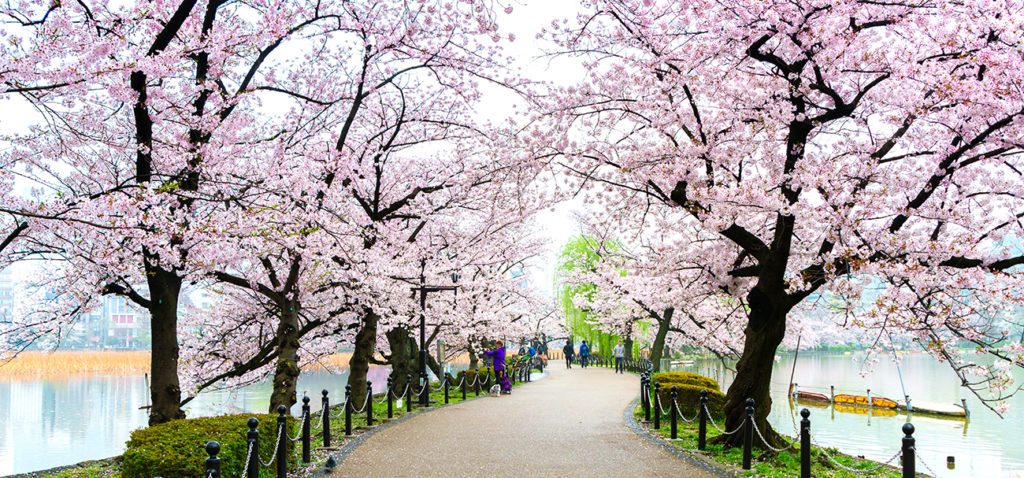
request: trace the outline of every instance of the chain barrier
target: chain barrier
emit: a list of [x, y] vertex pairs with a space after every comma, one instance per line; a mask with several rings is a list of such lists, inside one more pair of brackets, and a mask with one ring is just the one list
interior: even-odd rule
[[923, 460], [919, 453], [915, 453], [915, 456], [918, 462], [921, 463], [928, 472], [933, 478], [938, 478], [939, 475], [933, 471], [931, 467]]
[[[718, 427], [714, 420], [707, 420], [708, 423], [711, 423], [714, 428], [724, 435], [731, 435], [736, 433], [740, 431], [743, 427], [746, 421], [746, 418], [744, 418], [744, 421], [739, 424], [736, 429], [730, 432], [726, 432], [722, 429]], [[705, 404], [701, 404], [708, 417], [711, 417], [711, 415], [707, 408]]]
[[839, 462], [827, 452], [827, 449], [812, 438], [812, 442], [826, 458], [839, 468], [852, 473], [861, 474], [871, 473], [880, 469], [888, 465], [898, 458], [902, 454], [902, 450], [897, 451], [892, 457], [873, 468], [867, 469], [857, 469], [845, 466]]
[[265, 463], [259, 455], [257, 450], [256, 456], [258, 460], [262, 466], [266, 467], [270, 467], [273, 462], [277, 456], [276, 454], [280, 446], [282, 438], [284, 428], [283, 424], [278, 426], [278, 433], [273, 450], [272, 456]]
[[251, 460], [251, 457], [253, 453], [253, 443], [249, 441], [246, 457], [245, 464], [242, 470], [243, 474], [247, 472], [249, 468]]
[[301, 436], [302, 432], [302, 425], [305, 424], [309, 417], [304, 411], [303, 415], [300, 421], [299, 429], [295, 437], [293, 439], [291, 436], [285, 435], [290, 441], [294, 442], [298, 440]]
[[319, 414], [318, 423], [317, 425], [312, 428], [314, 429], [322, 429], [323, 419], [324, 421], [324, 414], [329, 413], [329, 409], [324, 409], [326, 410], [321, 410], [321, 413]]
[[776, 448], [770, 445], [762, 433], [757, 425], [756, 420], [752, 422], [756, 433], [760, 438], [767, 448], [775, 452], [782, 452], [790, 449], [794, 447], [797, 443], [797, 441], [790, 442], [788, 446], [784, 448]]
[[361, 413], [366, 410], [368, 404], [372, 399], [372, 392], [368, 390], [363, 404], [360, 409], [356, 410], [353, 410], [353, 415], [356, 415]]
[[[388, 398], [388, 394], [384, 394], [378, 402], [378, 400], [374, 400], [375, 403], [379, 405], [383, 405], [387, 400]], [[390, 392], [391, 391], [387, 392], [390, 393]]]

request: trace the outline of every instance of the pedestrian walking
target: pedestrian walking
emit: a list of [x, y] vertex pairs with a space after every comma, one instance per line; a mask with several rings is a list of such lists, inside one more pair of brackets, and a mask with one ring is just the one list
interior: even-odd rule
[[585, 340], [583, 340], [579, 348], [579, 354], [582, 368], [588, 368], [588, 361], [590, 352], [590, 348]]
[[573, 345], [571, 341], [567, 341], [565, 345], [562, 350], [563, 350], [564, 357], [567, 369], [571, 369], [571, 365], [574, 358], [574, 349]]
[[625, 350], [621, 339], [613, 349], [613, 353], [615, 360], [615, 365], [616, 373], [624, 373], [624, 364]]

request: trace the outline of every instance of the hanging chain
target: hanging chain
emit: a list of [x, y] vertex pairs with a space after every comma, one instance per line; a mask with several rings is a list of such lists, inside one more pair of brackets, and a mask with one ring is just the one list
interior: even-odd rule
[[282, 438], [284, 426], [282, 423], [278, 428], [278, 433], [277, 437], [271, 458], [265, 462], [260, 458], [257, 450], [256, 456], [261, 465], [265, 467], [269, 467], [273, 463], [280, 445]]
[[916, 460], [921, 463], [928, 472], [933, 478], [938, 478], [939, 475], [933, 471], [931, 467], [924, 461], [919, 453], [915, 453]]
[[770, 445], [762, 433], [757, 425], [755, 420], [753, 423], [754, 429], [757, 434], [765, 445], [769, 449], [776, 452], [782, 452], [794, 447], [797, 441], [790, 442], [788, 446], [784, 448], [775, 448]]
[[244, 467], [243, 467], [241, 472], [246, 473], [249, 468], [250, 463], [253, 452], [253, 444], [250, 440], [248, 446], [245, 463]]
[[293, 438], [287, 435], [286, 436], [289, 440], [293, 442], [297, 441], [300, 437], [302, 433], [302, 425], [305, 424], [309, 417], [304, 411], [299, 425], [297, 435]]
[[871, 473], [880, 469], [886, 466], [894, 461], [902, 454], [902, 450], [898, 451], [890, 458], [884, 462], [882, 462], [876, 467], [868, 469], [857, 469], [848, 467], [840, 463], [828, 453], [826, 448], [812, 439], [813, 444], [835, 465], [841, 469], [854, 473], [861, 474]]
[[[708, 420], [709, 424], [710, 422], [714, 428], [724, 435], [731, 435], [736, 433], [740, 431], [746, 422], [746, 418], [744, 418], [744, 421], [739, 424], [736, 429], [730, 432], [726, 432], [722, 429], [718, 427], [714, 420]], [[702, 405], [709, 418], [711, 415], [706, 406], [707, 405]]]

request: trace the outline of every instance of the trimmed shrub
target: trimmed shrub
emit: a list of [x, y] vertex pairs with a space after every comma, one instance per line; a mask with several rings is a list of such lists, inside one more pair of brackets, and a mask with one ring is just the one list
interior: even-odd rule
[[[248, 418], [255, 416], [260, 422], [258, 429], [260, 433], [259, 456], [266, 457], [273, 455], [277, 437], [277, 416], [266, 414], [256, 415], [244, 414], [176, 420], [151, 427], [136, 430], [132, 433], [123, 456], [122, 478], [150, 478], [156, 476], [173, 477], [204, 476], [206, 453], [204, 444], [213, 439], [222, 445], [219, 455], [222, 461], [222, 476], [242, 476], [248, 448], [246, 438]], [[292, 419], [286, 424], [286, 433], [294, 434], [297, 427]], [[294, 466], [295, 457], [289, 452], [290, 469]], [[291, 449], [292, 443], [285, 439], [287, 446]]]
[[465, 377], [466, 382], [465, 382], [469, 390], [473, 390], [472, 384], [477, 374], [478, 370], [482, 376], [481, 379], [492, 385], [495, 383], [495, 375], [492, 367], [480, 367], [479, 369], [471, 369], [459, 371], [456, 377], [452, 383], [453, 385], [460, 384], [460, 381]]
[[677, 387], [677, 400], [680, 414], [688, 419], [697, 415], [700, 404], [700, 390], [708, 390], [708, 410], [714, 420], [724, 418], [724, 411], [725, 395], [719, 391], [718, 383], [712, 379], [696, 374], [681, 372], [656, 373], [652, 377], [652, 387], [655, 382], [661, 384], [660, 391], [661, 408], [669, 411], [670, 401], [670, 393], [672, 385]]
[[694, 373], [684, 372], [660, 372], [652, 375], [651, 380], [652, 384], [659, 381], [665, 387], [667, 383], [678, 385], [695, 385], [704, 387], [710, 390], [720, 390], [720, 386], [718, 382], [708, 377]]

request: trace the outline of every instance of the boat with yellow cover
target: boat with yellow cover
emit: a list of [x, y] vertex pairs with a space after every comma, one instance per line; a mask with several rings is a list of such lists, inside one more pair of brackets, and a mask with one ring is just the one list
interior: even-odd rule
[[896, 401], [883, 397], [872, 397], [857, 395], [843, 394], [839, 394], [834, 396], [833, 400], [835, 404], [840, 405], [867, 407], [887, 409], [895, 409], [899, 406]]

